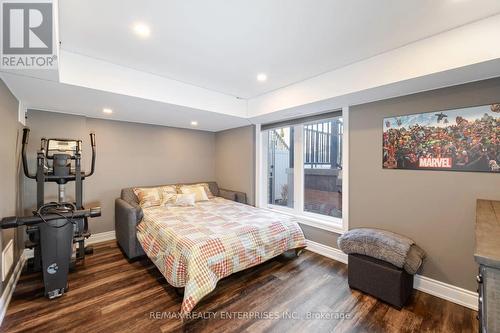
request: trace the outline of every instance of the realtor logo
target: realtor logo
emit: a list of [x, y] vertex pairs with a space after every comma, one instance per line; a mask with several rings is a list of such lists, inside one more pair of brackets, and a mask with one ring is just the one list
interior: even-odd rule
[[55, 68], [57, 58], [54, 52], [53, 42], [53, 4], [50, 2], [35, 2], [31, 3], [3, 0], [2, 5], [2, 52], [1, 67], [10, 69]]

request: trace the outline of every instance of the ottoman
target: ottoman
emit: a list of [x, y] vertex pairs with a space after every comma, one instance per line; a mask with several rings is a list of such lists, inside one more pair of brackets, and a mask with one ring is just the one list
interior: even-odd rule
[[402, 269], [382, 260], [359, 254], [348, 254], [348, 283], [350, 287], [371, 295], [399, 309], [401, 309], [407, 302], [412, 293], [413, 287], [413, 276]]

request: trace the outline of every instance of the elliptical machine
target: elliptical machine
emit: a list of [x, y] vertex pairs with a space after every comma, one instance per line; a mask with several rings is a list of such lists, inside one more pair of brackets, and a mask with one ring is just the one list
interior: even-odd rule
[[[91, 172], [87, 173], [81, 171], [81, 151], [82, 141], [71, 139], [41, 139], [41, 147], [37, 154], [37, 170], [35, 175], [29, 174], [26, 155], [26, 150], [29, 138], [30, 128], [23, 128], [22, 153], [23, 170], [26, 177], [30, 179], [35, 179], [37, 183], [37, 209], [33, 211], [33, 216], [21, 217], [6, 217], [1, 220], [0, 225], [3, 229], [25, 226], [28, 238], [24, 247], [34, 249], [34, 257], [28, 260], [28, 270], [35, 272], [42, 270], [46, 297], [52, 299], [63, 295], [68, 289], [67, 281], [69, 269], [76, 266], [77, 261], [83, 260], [85, 255], [93, 252], [92, 248], [85, 246], [85, 240], [91, 235], [88, 231], [88, 218], [101, 216], [101, 207], [96, 207], [85, 210], [82, 203], [82, 183], [84, 179], [94, 174], [96, 154], [95, 133], [90, 134], [92, 153]], [[58, 184], [58, 202], [44, 203], [45, 187], [45, 182], [54, 182]], [[65, 195], [65, 185], [71, 181], [75, 181], [75, 202], [66, 202]]]

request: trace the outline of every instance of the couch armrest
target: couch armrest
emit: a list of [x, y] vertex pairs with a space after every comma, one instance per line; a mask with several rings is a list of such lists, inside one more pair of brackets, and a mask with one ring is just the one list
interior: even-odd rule
[[[120, 198], [115, 200], [115, 228], [116, 238], [120, 246], [130, 260], [131, 259], [141, 256], [145, 254], [136, 237], [136, 227], [138, 222], [139, 222], [137, 209], [122, 199]], [[142, 210], [140, 215], [142, 216]]]
[[235, 201], [240, 203], [247, 204], [247, 200], [246, 193], [242, 192], [234, 191], [220, 188], [219, 191], [219, 196], [229, 200]]

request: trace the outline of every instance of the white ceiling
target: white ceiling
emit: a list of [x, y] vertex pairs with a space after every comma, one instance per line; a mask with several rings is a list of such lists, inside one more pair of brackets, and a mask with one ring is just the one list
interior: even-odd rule
[[[62, 49], [140, 70], [238, 97], [250, 98], [326, 72], [453, 28], [500, 12], [500, 0], [315, 0], [234, 0], [228, 1], [176, 0], [105, 0], [65, 0], [59, 2], [59, 30]], [[151, 37], [143, 40], [131, 32], [132, 24], [138, 20], [151, 26]], [[256, 75], [261, 72], [268, 73], [268, 81], [264, 83], [256, 82]]]
[[[217, 131], [249, 125], [250, 121], [244, 118], [150, 100], [67, 84], [46, 80], [32, 78], [25, 76], [3, 73], [1, 77], [19, 100], [29, 109], [34, 109], [71, 114], [83, 115], [88, 117], [160, 125], [174, 127], [196, 129], [216, 132]], [[114, 111], [112, 115], [103, 114], [102, 108], [110, 108]], [[192, 126], [190, 121], [197, 121], [199, 126]]]

